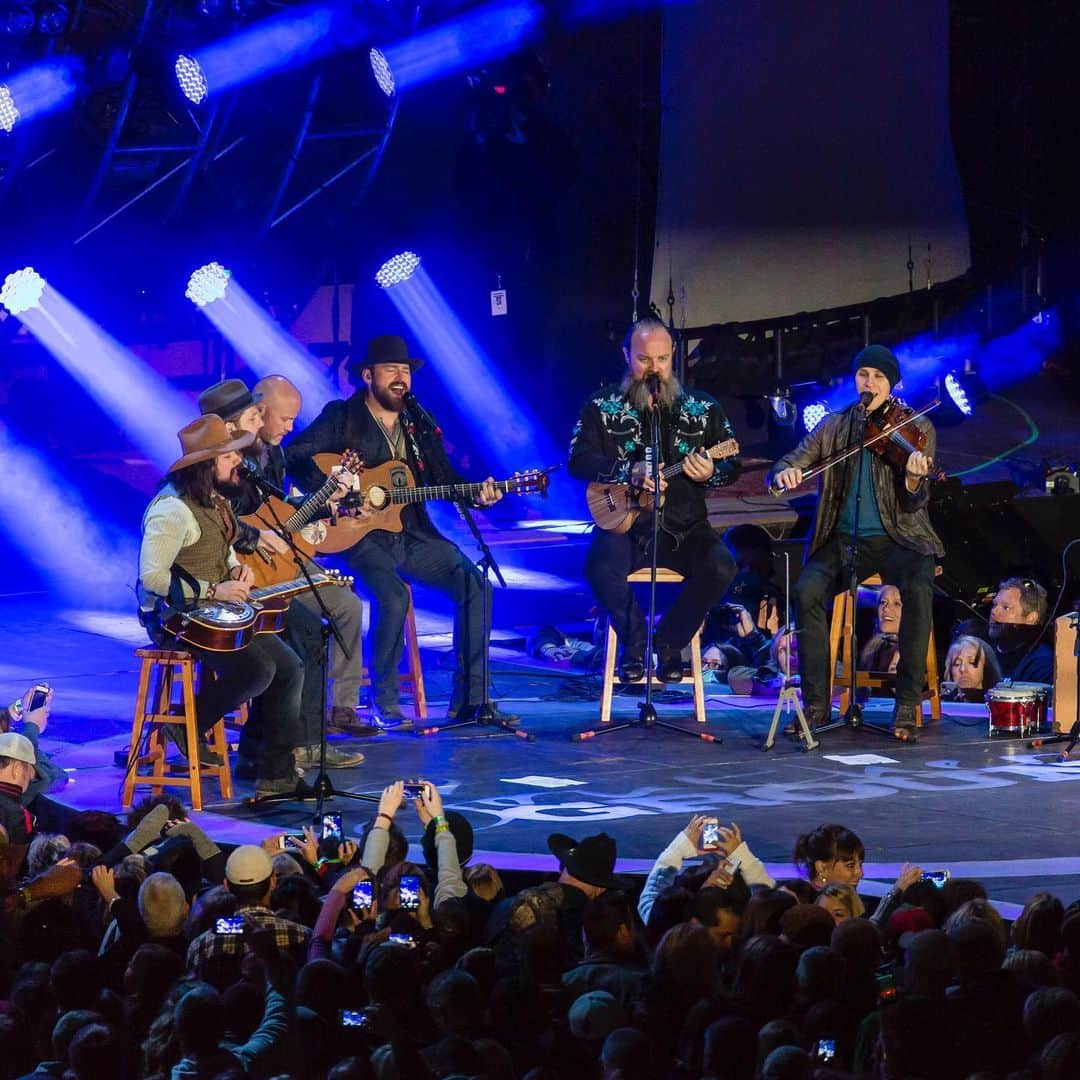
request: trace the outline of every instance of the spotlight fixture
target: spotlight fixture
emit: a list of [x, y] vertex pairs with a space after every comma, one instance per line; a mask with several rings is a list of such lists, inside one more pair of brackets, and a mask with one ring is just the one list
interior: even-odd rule
[[950, 399], [957, 409], [963, 416], [968, 417], [972, 415], [973, 409], [971, 401], [959, 375], [955, 372], [950, 372], [945, 376], [944, 383], [945, 389]]
[[802, 412], [803, 424], [806, 432], [810, 434], [816, 427], [831, 411], [827, 405], [821, 401], [813, 401], [803, 406]]
[[184, 295], [197, 306], [201, 308], [224, 297], [232, 273], [215, 261], [198, 268], [191, 275]]
[[45, 280], [30, 266], [8, 274], [0, 291], [0, 303], [13, 315], [17, 316], [38, 305], [46, 284]]
[[185, 54], [180, 54], [175, 61], [175, 73], [180, 90], [189, 101], [197, 105], [204, 101], [208, 93], [208, 85], [202, 69], [197, 60]]
[[393, 96], [396, 88], [393, 72], [384, 54], [379, 49], [372, 47], [369, 53], [369, 60], [375, 80], [383, 94], [389, 98]]
[[382, 288], [387, 289], [409, 280], [421, 264], [421, 257], [410, 251], [404, 251], [384, 262], [374, 277], [377, 285]]
[[778, 386], [768, 398], [774, 420], [780, 427], [792, 427], [797, 417], [797, 408], [791, 397], [790, 390], [785, 387]]
[[14, 102], [10, 89], [6, 84], [0, 83], [0, 128], [9, 134], [20, 117], [20, 113]]

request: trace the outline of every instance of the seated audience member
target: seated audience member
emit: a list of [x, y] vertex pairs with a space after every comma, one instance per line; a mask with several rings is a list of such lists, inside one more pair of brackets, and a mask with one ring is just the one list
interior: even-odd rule
[[[864, 845], [856, 834], [842, 825], [828, 824], [800, 836], [796, 842], [793, 858], [795, 865], [803, 871], [817, 891], [834, 882], [857, 887], [863, 876]], [[921, 878], [922, 868], [905, 863], [896, 881], [888, 894], [880, 899], [871, 918], [879, 927], [885, 926], [889, 918], [901, 903], [904, 890]]]
[[837, 925], [851, 918], [862, 918], [865, 914], [865, 908], [854, 887], [848, 884], [834, 882], [824, 886], [817, 895], [816, 904], [830, 913]]
[[1000, 666], [1002, 677], [1016, 681], [1052, 684], [1054, 667], [1052, 646], [1042, 639], [1043, 625], [1047, 615], [1047, 593], [1044, 587], [1030, 578], [1009, 578], [1001, 583], [995, 596], [988, 626], [988, 635]]
[[942, 696], [950, 700], [983, 701], [987, 690], [997, 685], [1001, 680], [1001, 671], [995, 651], [982, 639], [969, 635], [960, 635], [953, 640], [948, 650], [945, 661], [946, 683], [942, 683]]
[[902, 602], [899, 590], [894, 585], [883, 585], [878, 591], [875, 632], [860, 651], [859, 661], [860, 669], [866, 671], [895, 673], [899, 657], [899, 631], [902, 613]]
[[733, 694], [755, 694], [763, 696], [776, 696], [782, 688], [786, 664], [793, 686], [798, 684], [799, 661], [797, 632], [794, 627], [788, 627], [774, 635], [765, 648], [757, 654], [753, 664], [731, 666], [728, 671], [728, 681]]

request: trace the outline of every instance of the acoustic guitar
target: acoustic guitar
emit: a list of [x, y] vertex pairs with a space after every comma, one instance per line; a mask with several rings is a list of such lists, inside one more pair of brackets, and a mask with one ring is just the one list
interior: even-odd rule
[[[479, 495], [483, 485], [480, 481], [418, 487], [410, 468], [404, 462], [393, 460], [375, 467], [364, 469], [355, 479], [353, 488], [362, 498], [370, 514], [364, 518], [340, 517], [324, 538], [314, 543], [320, 553], [335, 553], [350, 547], [372, 531], [402, 532], [401, 514], [404, 506], [431, 501], [473, 502]], [[495, 490], [514, 494], [537, 493], [546, 494], [549, 484], [549, 475], [557, 467], [516, 473], [508, 479], [494, 482]], [[324, 474], [337, 463], [333, 454], [318, 454], [311, 459]]]
[[[308, 588], [307, 580], [301, 577], [262, 588], [252, 589], [247, 601], [204, 600], [187, 609], [170, 615], [164, 622], [165, 631], [190, 645], [215, 652], [232, 652], [245, 648], [256, 634], [280, 633], [284, 626], [284, 619], [292, 597]], [[351, 586], [354, 579], [332, 570], [311, 574], [312, 584], [318, 588], [329, 586]]]
[[[257, 529], [288, 533], [299, 552], [311, 559], [317, 551], [317, 542], [325, 538], [333, 527], [326, 519], [312, 520], [327, 504], [341, 482], [351, 486], [363, 466], [360, 457], [353, 451], [347, 450], [334, 463], [334, 468], [325, 483], [297, 507], [275, 497], [267, 497], [256, 512], [241, 517], [241, 521]], [[253, 571], [255, 587], [259, 588], [281, 583], [296, 578], [299, 572], [296, 555], [290, 550], [283, 554], [265, 555], [257, 551], [247, 554], [238, 554], [239, 561]]]
[[[653, 496], [630, 484], [597, 481], [589, 483], [586, 494], [588, 508], [595, 524], [603, 530], [618, 533], [625, 533], [630, 529], [641, 513], [652, 511], [654, 503]], [[736, 439], [728, 439], [709, 448], [704, 452], [715, 461], [736, 456], [740, 452]], [[681, 474], [686, 458], [677, 463], [666, 467], [660, 471], [661, 478], [668, 479]]]

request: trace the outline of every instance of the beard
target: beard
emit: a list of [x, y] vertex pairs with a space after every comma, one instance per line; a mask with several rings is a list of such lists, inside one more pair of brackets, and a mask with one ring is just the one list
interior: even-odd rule
[[401, 413], [405, 407], [404, 395], [396, 396], [390, 392], [388, 387], [381, 387], [372, 383], [370, 390], [372, 396], [379, 406], [387, 411]]
[[[624, 377], [620, 386], [625, 398], [637, 411], [644, 412], [649, 408], [652, 402], [652, 395], [649, 390], [646, 379], [633, 379], [629, 372]], [[670, 409], [681, 394], [682, 390], [680, 381], [673, 373], [667, 380], [660, 379], [660, 406]]]
[[1037, 624], [1013, 623], [1001, 623], [991, 620], [988, 624], [988, 636], [990, 641], [999, 653], [1010, 654], [1030, 646], [1041, 633], [1041, 627]]

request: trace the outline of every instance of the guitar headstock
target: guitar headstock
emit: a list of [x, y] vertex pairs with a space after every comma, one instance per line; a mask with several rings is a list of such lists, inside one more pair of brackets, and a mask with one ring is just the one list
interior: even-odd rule
[[736, 439], [732, 438], [715, 444], [706, 451], [709, 456], [714, 460], [722, 460], [736, 456], [740, 453], [740, 448]]
[[549, 475], [559, 466], [554, 466], [541, 470], [528, 470], [514, 473], [506, 482], [506, 492], [515, 494], [538, 493], [546, 496], [549, 485]]
[[332, 568], [326, 568], [323, 572], [330, 581], [335, 585], [341, 587], [352, 587], [355, 580], [353, 576], [343, 575], [339, 570]]
[[345, 450], [341, 456], [340, 463], [340, 468], [354, 477], [363, 471], [364, 465], [362, 457], [356, 452], [352, 450]]

